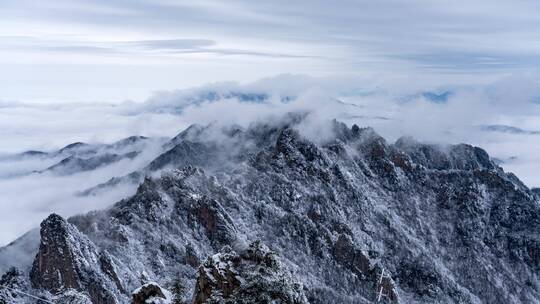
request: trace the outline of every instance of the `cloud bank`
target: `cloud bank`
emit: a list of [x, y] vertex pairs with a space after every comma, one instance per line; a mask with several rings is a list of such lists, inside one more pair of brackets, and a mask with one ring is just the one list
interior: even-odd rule
[[[56, 212], [66, 216], [98, 208], [103, 208], [134, 192], [134, 186], [126, 185], [88, 197], [80, 197], [76, 193], [104, 182], [115, 176], [121, 176], [141, 168], [160, 153], [157, 143], [161, 137], [172, 137], [193, 123], [235, 124], [246, 126], [256, 120], [273, 119], [288, 112], [307, 111], [312, 113], [303, 128], [304, 134], [315, 139], [325, 136], [324, 122], [335, 118], [350, 124], [372, 127], [391, 142], [402, 136], [412, 136], [421, 141], [439, 143], [469, 143], [486, 149], [491, 156], [499, 160], [506, 171], [513, 172], [529, 186], [540, 186], [540, 136], [536, 131], [540, 131], [540, 86], [535, 76], [527, 75], [506, 77], [485, 85], [424, 86], [410, 81], [383, 81], [374, 78], [316, 77], [297, 75], [281, 75], [247, 84], [231, 82], [216, 83], [190, 89], [158, 92], [142, 103], [128, 102], [117, 104], [92, 103], [78, 104], [35, 104], [7, 102], [0, 104], [0, 208], [4, 211], [0, 216], [0, 244], [5, 244], [38, 224], [49, 212]], [[70, 175], [60, 175], [49, 172], [29, 175], [32, 171], [45, 169], [61, 160], [63, 157], [13, 159], [12, 154], [29, 150], [54, 151], [71, 143], [109, 144], [131, 135], [143, 135], [157, 140], [134, 159], [127, 158], [103, 167]]]

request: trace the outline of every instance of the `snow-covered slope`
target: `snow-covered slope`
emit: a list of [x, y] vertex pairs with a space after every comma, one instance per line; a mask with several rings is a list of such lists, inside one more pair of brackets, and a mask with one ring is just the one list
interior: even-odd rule
[[[200, 303], [247, 303], [252, 299], [265, 303], [366, 303], [489, 303], [540, 303], [540, 207], [537, 196], [513, 175], [504, 173], [481, 148], [464, 145], [442, 147], [422, 144], [406, 137], [391, 145], [369, 128], [350, 127], [335, 121], [328, 126], [332, 136], [321, 139], [307, 138], [299, 131], [304, 115], [289, 115], [276, 122], [254, 124], [246, 129], [238, 127], [194, 127], [171, 140], [166, 151], [138, 173], [142, 181], [135, 195], [117, 203], [108, 209], [65, 219], [52, 215], [41, 224], [41, 244], [32, 265], [21, 264], [2, 278], [2, 283], [48, 299], [75, 296], [95, 303], [130, 303], [132, 291], [149, 282], [155, 282], [167, 290], [174, 290], [177, 301]], [[9, 303], [32, 303], [28, 299], [0, 289], [0, 298]], [[223, 270], [234, 273], [234, 282], [217, 278], [210, 273]], [[264, 253], [245, 256], [254, 246]], [[143, 177], [159, 169], [160, 177]], [[216, 297], [206, 288], [223, 291]], [[259, 277], [253, 274], [254, 268], [260, 271]], [[257, 292], [256, 287], [271, 284]]]

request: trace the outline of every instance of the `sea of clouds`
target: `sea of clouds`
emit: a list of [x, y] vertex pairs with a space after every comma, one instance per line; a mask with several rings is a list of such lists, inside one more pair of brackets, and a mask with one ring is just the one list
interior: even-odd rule
[[95, 170], [68, 175], [60, 175], [51, 173], [31, 174], [31, 171], [42, 170], [61, 160], [56, 158], [37, 159], [33, 158], [14, 159], [12, 155], [29, 150], [54, 151], [73, 142], [108, 143], [133, 135], [152, 137], [172, 137], [193, 123], [206, 124], [210, 123], [247, 125], [258, 120], [271, 119], [287, 112], [308, 111], [312, 113], [301, 131], [315, 140], [329, 135], [323, 122], [336, 118], [349, 124], [372, 127], [391, 143], [402, 136], [412, 136], [421, 141], [435, 143], [468, 143], [482, 147], [494, 158], [498, 159], [505, 170], [515, 173], [529, 187], [540, 186], [540, 110], [540, 87], [536, 77], [528, 76], [511, 76], [486, 84], [470, 86], [461, 85], [428, 87], [406, 81], [387, 83], [372, 80], [334, 77], [319, 78], [297, 75], [281, 75], [247, 84], [229, 83], [217, 83], [191, 89], [155, 93], [144, 102], [135, 102], [78, 104], [70, 103], [44, 104], [30, 104], [22, 102], [0, 102], [0, 211], [0, 246], [8, 243], [39, 224], [51, 211], [67, 216], [91, 210], [104, 208], [134, 192], [135, 186], [126, 184], [90, 197], [75, 194], [117, 176], [122, 176], [141, 168], [160, 152], [158, 148], [147, 147], [144, 153], [133, 159], [127, 159]]

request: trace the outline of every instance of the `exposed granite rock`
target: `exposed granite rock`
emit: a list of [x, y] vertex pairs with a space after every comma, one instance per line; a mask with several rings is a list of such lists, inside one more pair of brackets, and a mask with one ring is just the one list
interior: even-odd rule
[[204, 227], [206, 234], [213, 244], [220, 245], [229, 244], [234, 241], [236, 231], [232, 219], [218, 202], [212, 199], [202, 198], [195, 201], [190, 207], [190, 216], [191, 224], [195, 226], [200, 226]]
[[239, 253], [226, 246], [218, 253], [209, 258], [199, 267], [196, 287], [193, 299], [193, 304], [218, 303], [234, 303], [240, 304], [257, 303], [266, 304], [274, 303], [301, 304], [308, 303], [303, 291], [302, 286], [297, 280], [293, 278], [286, 268], [266, 246], [259, 242], [254, 242], [245, 250]]
[[[65, 220], [56, 214], [51, 214], [41, 225], [41, 240], [40, 247], [32, 268], [31, 275], [32, 283], [37, 287], [42, 287], [53, 292], [58, 292], [65, 288], [81, 288], [78, 271], [81, 271], [77, 268], [82, 261], [78, 261], [79, 257], [90, 251], [90, 255], [96, 249], [92, 246], [85, 248], [88, 244], [80, 244], [71, 239], [70, 233], [75, 230]], [[86, 252], [73, 252], [82, 245], [85, 246], [81, 249]]]
[[132, 292], [132, 304], [142, 304], [153, 303], [157, 304], [160, 302], [164, 302], [167, 298], [161, 287], [157, 283], [153, 282], [149, 282]]
[[[100, 255], [96, 246], [75, 227], [56, 214], [52, 214], [41, 223], [40, 233], [41, 237], [40, 246], [30, 272], [30, 278], [34, 288], [42, 288], [54, 294], [60, 294], [70, 289], [86, 292], [93, 304], [113, 304], [120, 303], [116, 298], [122, 294], [115, 288], [111, 288], [111, 284], [107, 284], [109, 280], [104, 275], [101, 270], [106, 269], [108, 277], [117, 278], [110, 261], [105, 252]], [[117, 279], [115, 284], [120, 284]]]

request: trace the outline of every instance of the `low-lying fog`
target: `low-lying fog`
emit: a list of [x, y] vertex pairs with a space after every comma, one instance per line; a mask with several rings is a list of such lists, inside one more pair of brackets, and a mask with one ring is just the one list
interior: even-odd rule
[[[133, 193], [136, 187], [130, 185], [120, 185], [113, 190], [100, 192], [92, 196], [81, 196], [77, 193], [118, 176], [122, 176], [143, 167], [159, 153], [164, 138], [173, 136], [193, 123], [205, 124], [211, 123], [247, 125], [255, 120], [292, 111], [307, 110], [313, 113], [308, 126], [302, 130], [307, 137], [324, 136], [320, 122], [335, 118], [350, 124], [372, 127], [391, 142], [404, 135], [410, 135], [421, 141], [444, 143], [468, 143], [482, 147], [507, 171], [514, 172], [528, 187], [540, 186], [540, 92], [538, 83], [524, 77], [510, 77], [490, 84], [478, 86], [425, 87], [402, 84], [385, 87], [378, 83], [363, 83], [350, 79], [312, 78], [304, 76], [283, 75], [245, 85], [230, 83], [214, 84], [195, 89], [156, 93], [144, 103], [125, 102], [117, 104], [64, 104], [46, 105], [11, 102], [0, 103], [0, 215], [0, 246], [8, 243], [32, 228], [53, 211], [65, 216], [105, 207]], [[72, 174], [61, 174], [45, 170], [63, 159], [62, 155], [44, 157], [30, 156], [14, 158], [14, 154], [29, 150], [53, 152], [71, 143], [109, 144], [131, 135], [142, 135], [150, 138], [135, 157], [121, 159], [103, 167]]]

